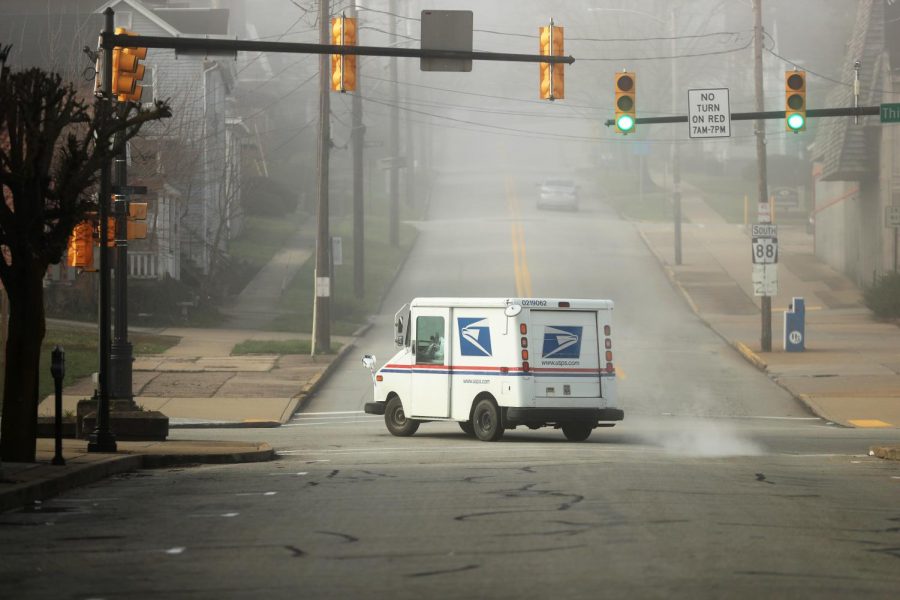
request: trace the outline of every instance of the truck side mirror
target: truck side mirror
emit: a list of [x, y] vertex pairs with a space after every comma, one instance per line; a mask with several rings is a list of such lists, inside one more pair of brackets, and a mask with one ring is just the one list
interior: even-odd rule
[[398, 316], [395, 325], [395, 346], [399, 347], [404, 345], [404, 325], [402, 316]]
[[374, 355], [370, 355], [366, 354], [362, 359], [362, 362], [365, 367], [371, 371], [374, 371], [376, 361], [376, 357]]

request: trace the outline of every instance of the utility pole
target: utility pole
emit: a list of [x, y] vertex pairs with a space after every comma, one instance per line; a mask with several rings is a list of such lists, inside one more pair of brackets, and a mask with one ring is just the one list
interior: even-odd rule
[[[116, 259], [115, 264], [115, 307], [114, 334], [111, 346], [110, 367], [110, 395], [113, 399], [133, 401], [132, 375], [132, 366], [133, 362], [132, 347], [128, 340], [127, 287], [128, 274], [127, 233], [128, 195], [123, 189], [127, 186], [127, 151], [123, 144], [122, 152], [115, 158], [115, 185], [118, 189], [114, 197]], [[125, 118], [126, 106], [123, 102], [119, 112], [121, 118]], [[120, 142], [124, 133], [117, 134]]]
[[[389, 198], [389, 238], [391, 246], [399, 246], [399, 175], [398, 170], [399, 140], [399, 93], [397, 57], [391, 57], [389, 61], [389, 77], [391, 81], [392, 97], [392, 103], [390, 111], [389, 142], [390, 161], [388, 194]], [[396, 41], [397, 25], [397, 5], [396, 0], [390, 0], [389, 11], [391, 44]]]
[[[320, 114], [318, 134], [317, 205], [317, 233], [314, 314], [311, 351], [313, 355], [317, 352], [330, 352], [330, 304], [331, 286], [329, 215], [329, 167], [330, 137], [330, 56], [322, 53], [319, 57]], [[330, 44], [330, 0], [320, 0], [320, 44]]]
[[[756, 110], [760, 112], [764, 111], [763, 66], [762, 57], [763, 38], [762, 17], [762, 0], [752, 0], [752, 6], [754, 13], [754, 71]], [[767, 163], [765, 129], [765, 121], [760, 119], [756, 121], [756, 141], [758, 182], [758, 200], [760, 207], [766, 207], [762, 214], [769, 215], [767, 178]], [[761, 296], [761, 351], [771, 353], [772, 345], [771, 296]]]
[[[405, 141], [404, 145], [405, 171], [405, 201], [408, 208], [413, 207], [416, 201], [414, 148], [415, 146], [413, 132], [412, 113], [406, 112], [404, 120], [404, 129]], [[405, 77], [407, 81], [411, 81], [414, 67], [414, 61], [406, 61]], [[408, 87], [405, 95], [408, 101], [411, 93]]]
[[[682, 217], [680, 160], [677, 146], [674, 141], [671, 146], [672, 181], [673, 189], [674, 249], [675, 265], [682, 265]], [[673, 115], [678, 113], [678, 100], [681, 96], [678, 89], [677, 70], [677, 60], [673, 58], [670, 62], [671, 66], [672, 94], [672, 103]], [[676, 6], [671, 7], [671, 55], [676, 57], [676, 38], [677, 34], [676, 21]]]
[[[354, 294], [356, 298], [363, 298], [365, 290], [364, 264], [365, 256], [364, 248], [365, 236], [363, 186], [363, 152], [365, 136], [365, 128], [362, 115], [361, 80], [361, 61], [357, 61], [357, 89], [352, 95], [352, 109], [351, 126], [353, 186], [353, 234]], [[357, 17], [356, 0], [350, 0], [350, 12], [352, 17]]]

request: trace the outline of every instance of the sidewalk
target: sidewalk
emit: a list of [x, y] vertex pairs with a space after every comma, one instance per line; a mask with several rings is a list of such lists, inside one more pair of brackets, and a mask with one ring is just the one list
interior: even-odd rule
[[[751, 241], [742, 225], [728, 224], [704, 202], [700, 192], [685, 185], [682, 205], [685, 218], [682, 240], [682, 265], [674, 265], [674, 235], [671, 223], [637, 223], [638, 232], [695, 313], [755, 365], [824, 419], [849, 427], [900, 428], [900, 331], [896, 325], [875, 321], [862, 302], [861, 292], [851, 280], [814, 258], [811, 237], [801, 225], [779, 224], [778, 295], [772, 299], [772, 352], [760, 352], [760, 298], [754, 297], [751, 281]], [[805, 353], [783, 352], [783, 314], [795, 296], [805, 298], [807, 310]]]
[[[334, 340], [343, 346], [336, 355], [229, 355], [235, 344], [245, 340], [280, 340], [304, 338], [303, 334], [291, 334], [245, 330], [229, 330], [172, 328], [163, 330], [161, 334], [179, 336], [182, 340], [162, 355], [144, 355], [136, 357], [133, 367], [133, 387], [136, 404], [147, 410], [159, 411], [169, 417], [170, 428], [206, 426], [229, 427], [275, 427], [287, 422], [305, 400], [313, 393], [335, 365], [353, 348], [353, 338], [335, 336]], [[96, 387], [88, 376], [63, 389], [63, 411], [74, 415], [78, 401], [92, 396]], [[54, 416], [53, 397], [46, 397], [38, 407], [39, 416]]]
[[54, 454], [54, 441], [50, 439], [37, 439], [37, 463], [3, 463], [0, 484], [0, 512], [38, 502], [47, 497], [56, 495], [75, 487], [92, 483], [113, 475], [137, 469], [189, 464], [221, 464], [268, 461], [275, 458], [274, 449], [266, 443], [199, 441], [133, 442], [118, 442], [117, 454], [87, 453], [87, 441], [64, 439], [63, 454], [66, 464], [60, 467], [50, 464]]

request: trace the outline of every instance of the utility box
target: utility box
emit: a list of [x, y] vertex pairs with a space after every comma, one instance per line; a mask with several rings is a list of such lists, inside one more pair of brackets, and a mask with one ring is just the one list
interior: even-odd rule
[[784, 350], [787, 352], [801, 352], [805, 350], [805, 300], [801, 297], [794, 297], [789, 308], [784, 314]]

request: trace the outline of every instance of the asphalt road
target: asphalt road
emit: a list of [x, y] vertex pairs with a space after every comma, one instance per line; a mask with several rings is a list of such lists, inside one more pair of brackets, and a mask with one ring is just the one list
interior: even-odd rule
[[511, 296], [608, 297], [615, 300], [616, 359], [626, 420], [614, 428], [595, 431], [586, 443], [568, 443], [558, 431], [510, 431], [499, 444], [472, 441], [453, 424], [425, 423], [411, 439], [390, 437], [381, 420], [359, 412], [371, 393], [369, 375], [355, 358], [346, 362], [313, 401], [286, 426], [275, 430], [177, 431], [178, 437], [267, 439], [281, 451], [275, 463], [141, 472], [71, 492], [32, 511], [0, 514], [0, 597], [134, 598], [301, 597], [369, 598], [824, 597], [896, 597], [900, 588], [900, 466], [866, 456], [870, 443], [899, 440], [896, 431], [846, 430], [818, 420], [697, 320], [671, 287], [633, 229], [588, 196], [578, 214], [537, 213], [532, 182], [497, 181], [487, 176], [439, 186], [419, 239], [375, 326], [360, 343], [359, 353], [375, 353], [382, 364], [392, 353], [390, 322], [395, 309], [414, 296]]

